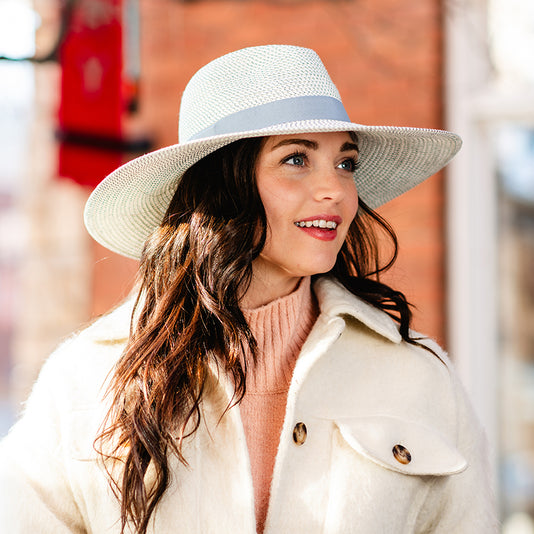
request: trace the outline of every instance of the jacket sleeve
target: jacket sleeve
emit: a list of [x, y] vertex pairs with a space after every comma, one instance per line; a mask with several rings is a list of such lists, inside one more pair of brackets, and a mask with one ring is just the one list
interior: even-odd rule
[[47, 534], [82, 533], [86, 532], [70, 486], [64, 459], [65, 455], [61, 435], [61, 401], [61, 383], [66, 379], [61, 368], [61, 354], [55, 353], [43, 368], [30, 396], [23, 416], [14, 426], [8, 435], [0, 444], [0, 531], [12, 534], [26, 534], [32, 532]]
[[427, 497], [418, 519], [417, 533], [448, 534], [452, 532], [459, 534], [493, 534], [499, 532], [490, 466], [488, 460], [486, 437], [463, 388], [457, 376], [451, 370], [452, 384], [455, 396], [458, 427], [457, 446], [469, 464], [462, 473], [445, 477], [436, 477], [430, 481]]

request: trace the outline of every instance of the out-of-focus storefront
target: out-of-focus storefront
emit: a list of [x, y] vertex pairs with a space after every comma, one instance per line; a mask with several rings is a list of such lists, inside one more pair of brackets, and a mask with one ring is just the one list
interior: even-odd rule
[[456, 3], [449, 13], [446, 27], [448, 112], [449, 126], [463, 135], [465, 144], [461, 155], [451, 167], [448, 179], [449, 342], [476, 408], [487, 429], [504, 534], [534, 534], [534, 67], [530, 58], [534, 45], [534, 4], [527, 0], [488, 0], [488, 2], [468, 1]]
[[528, 523], [531, 529], [523, 532], [534, 533], [534, 518], [534, 116], [531, 121], [511, 121], [498, 129], [496, 139], [499, 186], [499, 226], [500, 320], [502, 329], [500, 337], [500, 399], [501, 403], [500, 418], [501, 433], [500, 476], [503, 514], [510, 521]]
[[48, 62], [38, 65], [33, 62], [18, 60], [36, 55], [36, 34], [39, 27], [54, 34], [41, 36], [47, 49], [54, 42], [57, 26], [46, 22], [47, 9], [38, 15], [32, 2], [25, 0], [1, 0], [0, 5], [0, 55], [14, 59], [0, 61], [0, 431], [4, 435], [19, 411], [19, 405], [25, 399], [42, 363], [42, 355], [47, 354], [67, 335], [88, 319], [91, 267], [88, 243], [78, 219], [89, 192], [71, 181], [58, 179], [55, 113], [59, 96], [57, 89], [60, 72], [56, 62]]

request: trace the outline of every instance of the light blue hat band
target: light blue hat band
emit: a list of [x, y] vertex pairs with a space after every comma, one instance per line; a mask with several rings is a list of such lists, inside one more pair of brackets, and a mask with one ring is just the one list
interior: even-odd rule
[[193, 135], [187, 142], [208, 137], [264, 129], [279, 124], [310, 120], [330, 120], [351, 122], [341, 102], [333, 97], [325, 96], [300, 96], [276, 101], [243, 110], [224, 117], [209, 127]]

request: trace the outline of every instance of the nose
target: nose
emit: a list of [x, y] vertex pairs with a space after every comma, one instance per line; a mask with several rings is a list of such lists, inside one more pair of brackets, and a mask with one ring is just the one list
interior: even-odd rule
[[343, 186], [342, 180], [346, 180], [346, 177], [341, 177], [336, 169], [328, 168], [330, 169], [322, 169], [317, 171], [314, 182], [314, 196], [317, 201], [329, 200], [336, 203], [342, 200], [345, 193], [345, 189]]

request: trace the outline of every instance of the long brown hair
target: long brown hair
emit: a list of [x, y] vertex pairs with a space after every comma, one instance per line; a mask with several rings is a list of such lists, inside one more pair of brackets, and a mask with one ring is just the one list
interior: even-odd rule
[[[172, 452], [186, 465], [188, 460], [182, 454], [182, 441], [197, 430], [201, 417], [200, 404], [207, 382], [209, 361], [218, 364], [234, 382], [234, 404], [244, 396], [246, 370], [241, 365], [239, 356], [246, 347], [256, 355], [256, 343], [239, 307], [239, 299], [246, 291], [252, 278], [252, 263], [265, 245], [267, 221], [255, 180], [255, 166], [264, 138], [239, 140], [210, 154], [191, 167], [181, 179], [163, 221], [146, 243], [139, 267], [139, 291], [127, 345], [115, 368], [110, 387], [111, 406], [97, 444], [107, 466], [112, 486], [121, 503], [122, 532], [129, 522], [141, 534], [145, 534], [153, 512], [169, 484], [168, 454]], [[399, 323], [403, 338], [412, 342], [409, 333], [410, 309], [403, 295], [380, 282], [379, 275], [394, 263], [397, 252], [397, 239], [390, 226], [361, 201], [359, 211], [351, 226], [332, 273], [352, 292], [393, 316]], [[375, 228], [384, 232], [391, 245], [391, 257], [384, 263], [380, 262]], [[149, 485], [145, 478], [150, 464], [154, 476]]]

